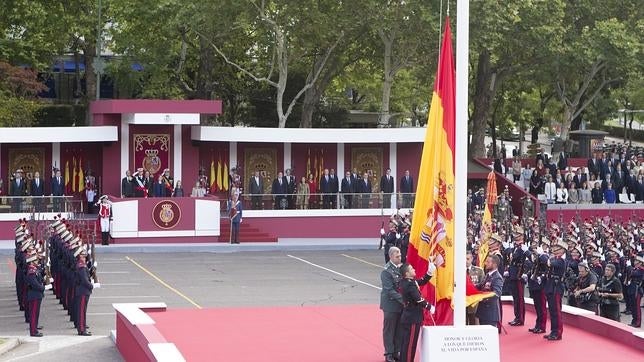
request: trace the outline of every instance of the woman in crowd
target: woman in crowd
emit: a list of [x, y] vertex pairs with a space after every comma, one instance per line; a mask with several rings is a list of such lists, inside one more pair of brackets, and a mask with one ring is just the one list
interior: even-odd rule
[[547, 176], [546, 175], [547, 181], [544, 186], [544, 190], [543, 193], [545, 194], [546, 202], [550, 204], [555, 203], [556, 199], [557, 189], [556, 185], [553, 181], [552, 176], [547, 175], [549, 176]]
[[567, 204], [568, 202], [568, 196], [569, 198], [568, 190], [563, 186], [565, 186], [563, 182], [561, 182], [558, 186], [556, 190], [555, 202], [558, 204]]
[[173, 197], [183, 197], [184, 195], [184, 191], [183, 189], [181, 180], [177, 180], [173, 193]]
[[544, 165], [542, 160], [538, 158], [537, 163], [535, 169], [536, 170], [538, 175], [541, 177], [545, 176], [547, 169]]
[[515, 183], [520, 180], [521, 174], [521, 167], [522, 169], [520, 157], [515, 155], [512, 165], [513, 178]]
[[305, 177], [303, 176], [300, 182], [297, 187], [296, 206], [297, 209], [308, 209], [309, 200], [310, 194], [309, 185]]
[[574, 184], [573, 178], [573, 174], [569, 172], [569, 173], [566, 174], [564, 181], [564, 186], [566, 189], [570, 189], [570, 185], [573, 184]]
[[195, 184], [195, 187], [192, 188], [191, 197], [204, 197], [205, 195], [205, 189], [202, 187], [201, 182], [197, 181]]
[[594, 182], [594, 187], [591, 191], [592, 203], [595, 204], [601, 204], [603, 201], [603, 193], [601, 189], [601, 184], [598, 180]]
[[614, 204], [616, 201], [616, 195], [615, 191], [612, 187], [612, 183], [611, 182], [607, 182], [606, 188], [604, 191], [604, 201], [608, 204]]
[[529, 164], [526, 164], [526, 167], [523, 169], [522, 174], [524, 184], [524, 188], [525, 190], [529, 190], [530, 188], [530, 180], [532, 175], [532, 171], [534, 170], [531, 169]]
[[636, 196], [636, 201], [640, 201], [640, 202], [644, 201], [644, 176], [640, 174], [641, 175], [638, 175], [636, 180], [634, 190], [636, 190], [635, 194]]
[[591, 204], [592, 202], [592, 195], [587, 181], [583, 181], [581, 187], [579, 190], [579, 203], [584, 204]]
[[578, 191], [577, 186], [578, 185], [573, 182], [570, 183], [570, 187], [568, 190], [568, 203], [571, 204], [578, 204], [579, 202], [579, 189]]
[[317, 185], [313, 174], [309, 174], [307, 184], [308, 182], [309, 188], [309, 199], [308, 204], [310, 208], [314, 208], [314, 205], [316, 205], [315, 201], [317, 190]]
[[536, 197], [539, 194], [543, 193], [543, 190], [542, 179], [538, 174], [537, 169], [533, 170], [532, 175], [530, 178], [530, 185], [529, 189], [530, 194], [531, 194]]

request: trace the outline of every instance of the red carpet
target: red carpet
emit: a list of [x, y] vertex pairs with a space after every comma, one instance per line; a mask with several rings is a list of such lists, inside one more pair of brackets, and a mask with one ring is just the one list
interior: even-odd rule
[[[382, 315], [376, 304], [344, 306], [253, 308], [189, 309], [179, 309], [148, 313], [156, 322], [156, 326], [168, 342], [174, 343], [188, 361], [325, 361], [370, 362], [382, 361]], [[501, 336], [501, 354], [503, 362], [536, 362], [551, 361], [582, 356], [592, 361], [617, 359], [621, 362], [644, 361], [644, 353], [614, 341], [602, 338], [577, 328], [565, 326], [563, 341], [551, 342], [526, 331], [530, 326], [521, 327], [506, 327], [509, 334]], [[504, 316], [511, 316], [511, 306], [504, 306]], [[527, 319], [531, 324], [535, 316], [528, 313]]]

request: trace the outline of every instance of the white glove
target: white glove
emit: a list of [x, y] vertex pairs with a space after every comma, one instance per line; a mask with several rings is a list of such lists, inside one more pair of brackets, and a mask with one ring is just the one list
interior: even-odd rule
[[537, 283], [540, 285], [542, 283], [542, 279], [539, 275], [539, 277], [537, 277]]
[[400, 239], [401, 235], [398, 233], [396, 233], [396, 239]]
[[92, 283], [94, 289], [98, 289], [102, 286], [101, 285], [100, 283]]
[[381, 228], [380, 230], [380, 234], [383, 235], [385, 235], [385, 231], [384, 228]]
[[427, 275], [433, 276], [435, 272], [437, 267], [436, 266], [433, 262], [431, 262], [428, 264]]
[[526, 282], [527, 282], [528, 278], [527, 274], [523, 273], [525, 274], [522, 274], [521, 278]]
[[601, 261], [605, 261], [605, 256], [602, 254], [600, 258]]
[[509, 248], [510, 244], [509, 246], [509, 243], [504, 241], [502, 244], [503, 248], [505, 249]]
[[603, 253], [603, 247], [600, 246], [598, 249], [599, 254], [600, 253]]
[[239, 224], [240, 222], [240, 225], [243, 221], [244, 220], [240, 218]]
[[44, 286], [44, 290], [50, 290], [52, 289], [52, 285], [50, 284], [48, 284]]
[[509, 273], [510, 272], [506, 271], [503, 273], [503, 277], [509, 277]]
[[430, 313], [433, 314], [435, 314], [435, 306], [433, 305], [431, 305], [430, 309]]
[[528, 251], [529, 248], [528, 247], [525, 243], [523, 245], [522, 243], [521, 250], [524, 252]]
[[618, 242], [617, 241], [616, 246], [618, 249], [621, 248], [621, 244], [622, 243]]
[[561, 258], [565, 260], [566, 258], [566, 254], [564, 254], [566, 253], [562, 254]]
[[620, 250], [618, 250], [618, 255], [621, 257], [625, 256], [624, 255], [622, 251]]
[[643, 251], [642, 250], [642, 247], [641, 244], [637, 246], [638, 253], [639, 252]]
[[629, 260], [627, 260], [625, 264], [626, 264], [627, 267], [630, 267], [631, 265], [631, 261]]
[[544, 254], [543, 248], [540, 246], [538, 246], [536, 250], [537, 254], [540, 255]]

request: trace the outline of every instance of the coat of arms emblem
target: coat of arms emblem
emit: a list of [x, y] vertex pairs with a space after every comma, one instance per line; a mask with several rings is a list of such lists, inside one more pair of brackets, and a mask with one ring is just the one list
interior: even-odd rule
[[158, 155], [159, 150], [155, 149], [145, 149], [145, 155], [146, 155], [143, 161], [142, 167], [148, 171], [152, 174], [156, 174], [160, 170], [161, 166], [161, 161]]

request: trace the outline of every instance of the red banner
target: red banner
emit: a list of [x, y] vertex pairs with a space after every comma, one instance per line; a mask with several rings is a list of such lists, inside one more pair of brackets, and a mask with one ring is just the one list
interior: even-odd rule
[[133, 137], [133, 143], [134, 167], [134, 171], [139, 168], [149, 171], [152, 176], [157, 175], [166, 168], [170, 168], [169, 152], [170, 144], [170, 134], [135, 134]]

